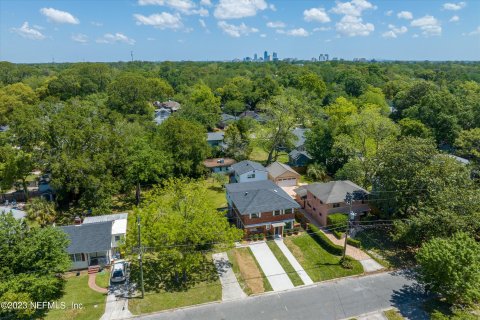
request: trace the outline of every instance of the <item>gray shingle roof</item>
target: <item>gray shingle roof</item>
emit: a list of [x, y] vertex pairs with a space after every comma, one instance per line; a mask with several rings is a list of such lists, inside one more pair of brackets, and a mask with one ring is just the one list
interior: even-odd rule
[[245, 160], [235, 164], [231, 166], [232, 171], [233, 171], [239, 175], [255, 170], [258, 171], [267, 171], [267, 169], [262, 165], [260, 163], [248, 160]]
[[224, 132], [208, 132], [207, 135], [207, 141], [223, 141], [224, 137]]
[[303, 151], [299, 151], [295, 149], [288, 154], [294, 159], [296, 160], [301, 156], [299, 155], [303, 155], [309, 159], [313, 159], [312, 158], [308, 153], [309, 152]]
[[307, 130], [308, 129], [300, 128], [296, 128], [291, 131], [297, 138], [295, 142], [295, 147], [297, 148], [304, 145], [305, 143], [306, 138], [305, 137], [305, 133]]
[[281, 175], [288, 172], [296, 175], [299, 176], [299, 174], [293, 169], [289, 166], [285, 164], [281, 163], [277, 161], [271, 164], [267, 167], [267, 170], [272, 177], [276, 178]]
[[21, 210], [16, 209], [4, 206], [0, 206], [0, 214], [5, 214], [12, 213], [13, 217], [18, 220], [25, 218], [26, 214], [26, 212]]
[[80, 253], [87, 253], [105, 251], [111, 249], [112, 232], [112, 221], [105, 221], [107, 222], [90, 223], [79, 225], [61, 226], [60, 228], [68, 235], [71, 242], [67, 250], [69, 254]]
[[463, 164], [467, 165], [471, 162], [469, 160], [455, 155], [449, 154], [447, 156], [454, 159]]
[[333, 181], [325, 183], [314, 183], [307, 186], [306, 185], [306, 189], [319, 199], [325, 204], [338, 203], [343, 202], [347, 193], [347, 192], [362, 191], [368, 194], [368, 192], [364, 189], [352, 182], [348, 180], [342, 181]]
[[97, 216], [86, 217], [83, 222], [83, 224], [94, 223], [100, 222], [113, 221], [121, 219], [127, 219], [128, 217], [128, 213], [119, 213], [117, 214], [113, 214]]
[[297, 208], [301, 208], [285, 191], [269, 180], [262, 181], [258, 181], [241, 183], [233, 183], [226, 186], [227, 193], [235, 206], [242, 215], [246, 215], [252, 213], [267, 212], [275, 210]]

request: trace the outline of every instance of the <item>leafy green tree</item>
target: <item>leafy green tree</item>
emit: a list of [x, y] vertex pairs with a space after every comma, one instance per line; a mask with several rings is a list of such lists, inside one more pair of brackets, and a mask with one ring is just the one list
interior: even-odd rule
[[228, 157], [232, 157], [238, 161], [241, 161], [247, 159], [253, 149], [250, 143], [250, 140], [247, 134], [242, 134], [242, 133], [236, 123], [228, 126], [225, 132], [224, 141], [226, 148], [225, 153]]
[[401, 135], [404, 136], [410, 136], [417, 137], [425, 139], [429, 139], [433, 137], [431, 130], [419, 120], [408, 118], [403, 118], [398, 122], [400, 129]]
[[450, 238], [445, 239], [439, 238], [433, 239], [423, 245], [418, 252], [416, 257], [420, 266], [419, 271], [419, 280], [426, 285], [428, 289], [439, 294], [449, 302], [454, 304], [467, 305], [472, 305], [480, 302], [480, 244], [469, 235], [464, 233], [456, 233]]
[[[211, 199], [204, 196], [207, 191], [205, 182], [198, 182], [191, 180], [177, 180], [167, 180], [162, 188], [158, 187], [154, 188], [146, 197], [140, 208], [135, 209], [130, 221], [131, 226], [127, 235], [127, 246], [137, 244], [137, 230], [135, 221], [137, 217], [141, 217], [142, 233], [142, 245], [154, 248], [148, 255], [144, 256], [144, 276], [147, 290], [156, 290], [160, 289], [176, 291], [188, 289], [199, 281], [214, 281], [218, 277], [212, 264], [206, 257], [214, 248], [230, 248], [242, 235], [242, 231], [229, 224], [223, 213], [217, 211]], [[138, 267], [134, 261], [132, 269], [132, 280], [138, 275]]]
[[157, 87], [151, 88], [150, 86], [154, 80], [148, 80], [143, 76], [133, 73], [123, 73], [114, 79], [107, 88], [108, 98], [108, 105], [113, 109], [123, 114], [127, 114], [148, 115], [153, 114], [153, 107], [150, 102], [152, 98], [152, 89], [158, 94], [160, 93], [156, 89], [161, 89], [157, 82]]
[[29, 197], [27, 178], [35, 167], [35, 160], [33, 154], [22, 150], [10, 147], [1, 148], [6, 152], [3, 156], [0, 156], [1, 162], [3, 162], [0, 179], [2, 189], [8, 189], [12, 187], [12, 185], [18, 181], [21, 183], [23, 191], [27, 200]]
[[223, 187], [228, 183], [228, 179], [229, 180], [227, 175], [223, 173], [213, 173], [211, 176], [213, 180], [219, 184]]
[[475, 129], [461, 131], [458, 137], [455, 142], [455, 146], [457, 147], [457, 151], [461, 156], [465, 157], [474, 161], [478, 164], [480, 164], [480, 128], [473, 128]]
[[352, 74], [347, 76], [344, 81], [344, 89], [346, 93], [352, 96], [357, 97], [358, 97], [364, 93], [367, 88], [367, 84], [366, 82], [361, 76]]
[[42, 198], [34, 198], [27, 204], [26, 209], [27, 219], [41, 227], [45, 227], [51, 225], [55, 220], [57, 214], [55, 208], [55, 203], [46, 200]]
[[318, 163], [314, 163], [307, 166], [307, 174], [309, 178], [315, 181], [324, 181], [326, 180], [328, 176], [326, 172], [326, 169], [322, 164]]
[[175, 174], [180, 175], [196, 177], [203, 173], [203, 169], [202, 164], [204, 159], [208, 157], [209, 153], [209, 147], [206, 141], [206, 131], [201, 125], [181, 118], [174, 117], [170, 117], [158, 127], [157, 142], [160, 148], [168, 153], [171, 157], [173, 165], [173, 170]]
[[17, 83], [8, 85], [0, 89], [0, 124], [7, 124], [11, 117], [14, 109], [18, 109], [26, 106], [27, 105], [32, 105], [38, 102], [38, 98], [34, 91], [28, 86], [22, 83]]
[[331, 151], [333, 144], [333, 138], [331, 129], [328, 122], [324, 120], [316, 120], [310, 130], [306, 131], [305, 136], [306, 140], [305, 145], [307, 151], [313, 158], [316, 162], [321, 163], [326, 165], [329, 172], [336, 171], [343, 161], [346, 161], [343, 159], [334, 159]]
[[[41, 228], [28, 226], [20, 220], [15, 220], [11, 214], [0, 215], [0, 262], [2, 273], [2, 281], [0, 281], [0, 300], [8, 302], [26, 302], [29, 306], [30, 302], [43, 301], [52, 301], [60, 298], [63, 293], [64, 281], [58, 274], [67, 271], [72, 264], [66, 251], [68, 244], [67, 235], [57, 228], [51, 227]], [[26, 309], [0, 309], [0, 318], [40, 318], [46, 310], [34, 309], [30, 307]]]
[[349, 180], [365, 188], [369, 185], [365, 182], [365, 165], [360, 159], [352, 158], [341, 168], [336, 172], [335, 177], [336, 180]]
[[220, 120], [221, 111], [220, 106], [220, 98], [215, 96], [210, 88], [203, 84], [197, 84], [187, 95], [186, 101], [184, 103], [180, 112], [180, 116], [190, 121], [195, 121], [202, 125], [207, 129], [213, 129]]

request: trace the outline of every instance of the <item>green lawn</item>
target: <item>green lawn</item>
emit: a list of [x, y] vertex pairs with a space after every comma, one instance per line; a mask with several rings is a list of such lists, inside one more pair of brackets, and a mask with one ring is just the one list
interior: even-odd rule
[[[75, 319], [82, 320], [98, 320], [103, 315], [105, 307], [106, 295], [94, 291], [88, 287], [88, 274], [84, 273], [77, 277], [73, 274], [67, 277], [64, 296], [57, 301], [58, 305], [63, 301], [67, 307], [65, 310], [57, 309], [53, 309], [48, 312], [45, 318], [47, 320], [60, 320], [67, 319], [71, 320]], [[72, 309], [71, 307], [72, 303], [78, 304], [81, 303], [84, 307], [81, 309]], [[104, 279], [109, 277], [102, 275], [97, 283], [100, 287], [104, 283]]]
[[384, 313], [385, 317], [389, 320], [402, 320], [406, 319], [397, 311], [399, 310], [393, 309], [389, 309], [391, 310], [384, 311]]
[[225, 188], [211, 178], [206, 179], [207, 193], [204, 197], [211, 199], [213, 202], [216, 208], [222, 208], [227, 206], [226, 195]]
[[108, 288], [110, 279], [110, 273], [108, 270], [104, 269], [96, 275], [96, 284], [100, 287], [104, 288]]
[[201, 282], [192, 288], [186, 291], [172, 292], [167, 292], [163, 291], [157, 292], [146, 292], [144, 299], [138, 298], [129, 299], [129, 310], [134, 314], [148, 313], [158, 311], [204, 303], [221, 300], [222, 296], [222, 289], [219, 279], [214, 282]]
[[284, 242], [298, 261], [303, 267], [312, 280], [315, 282], [353, 275], [360, 274], [363, 272], [363, 268], [359, 262], [354, 260], [352, 262], [353, 269], [345, 269], [340, 264], [340, 256], [333, 255], [328, 252], [309, 235], [302, 235], [298, 236], [285, 238]]
[[304, 284], [302, 280], [298, 274], [288, 260], [275, 242], [276, 241], [268, 241], [267, 244], [279, 262], [282, 267], [288, 275], [294, 286], [298, 286]]
[[[254, 142], [253, 144], [252, 151], [249, 157], [250, 160], [259, 162], [263, 164], [265, 163], [268, 158], [268, 152], [267, 152], [260, 146], [256, 143]], [[284, 163], [288, 163], [289, 159], [288, 157], [288, 153], [284, 152], [280, 152], [277, 161]]]

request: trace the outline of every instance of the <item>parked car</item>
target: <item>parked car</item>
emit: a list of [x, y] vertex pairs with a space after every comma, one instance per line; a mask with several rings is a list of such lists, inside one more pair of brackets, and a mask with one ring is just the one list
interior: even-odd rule
[[126, 279], [126, 262], [124, 261], [118, 261], [113, 264], [110, 282], [113, 283], [117, 283], [124, 282]]

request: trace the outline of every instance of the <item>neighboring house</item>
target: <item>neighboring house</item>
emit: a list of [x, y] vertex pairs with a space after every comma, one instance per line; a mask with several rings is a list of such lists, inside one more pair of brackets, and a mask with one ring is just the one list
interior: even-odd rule
[[55, 191], [51, 186], [50, 184], [51, 180], [51, 174], [47, 173], [41, 176], [39, 180], [38, 186], [38, 190], [40, 194], [41, 197], [48, 201], [53, 201], [55, 196]]
[[268, 180], [268, 172], [266, 168], [262, 165], [260, 163], [248, 160], [244, 160], [231, 166], [231, 177], [230, 182], [235, 183], [239, 183], [255, 181], [259, 181]]
[[295, 149], [289, 153], [289, 164], [294, 167], [304, 167], [311, 163], [313, 159], [306, 151], [299, 151]]
[[155, 116], [154, 121], [155, 121], [158, 126], [171, 116], [171, 111], [168, 109], [164, 108], [160, 108], [155, 110]]
[[229, 114], [223, 113], [221, 115], [221, 120], [217, 125], [218, 128], [224, 129], [230, 124], [234, 122], [239, 119], [237, 117]]
[[157, 101], [153, 102], [153, 104], [156, 108], [154, 121], [159, 125], [171, 116], [171, 114], [178, 111], [181, 107], [181, 106], [178, 102], [170, 100], [163, 102]]
[[256, 121], [260, 123], [262, 123], [266, 122], [266, 120], [264, 116], [254, 111], [248, 110], [243, 112], [239, 115], [239, 117], [240, 119], [245, 118], [251, 118]]
[[5, 214], [12, 213], [13, 217], [18, 220], [24, 219], [26, 216], [26, 212], [10, 206], [0, 206], [0, 214]]
[[283, 187], [295, 186], [299, 184], [298, 183], [300, 178], [300, 174], [298, 173], [288, 165], [281, 163], [277, 161], [271, 164], [267, 167], [268, 175], [269, 179], [276, 183], [278, 186]]
[[295, 147], [294, 149], [298, 151], [305, 151], [305, 140], [306, 142], [305, 134], [307, 131], [307, 129], [303, 128], [294, 128], [291, 132], [296, 138], [294, 143]]
[[234, 219], [237, 227], [245, 230], [245, 236], [247, 237], [251, 234], [259, 233], [270, 234], [276, 236], [282, 236], [284, 229], [289, 229], [293, 228], [295, 217], [295, 210], [301, 207], [284, 191], [270, 180], [259, 181], [239, 183], [231, 183], [226, 186], [227, 199], [229, 210], [229, 217]]
[[213, 173], [228, 173], [230, 170], [232, 165], [236, 163], [237, 162], [233, 159], [229, 158], [215, 158], [211, 159], [207, 159], [203, 162], [206, 168], [207, 168]]
[[224, 132], [219, 131], [217, 132], [208, 132], [207, 135], [207, 142], [210, 146], [215, 147], [224, 145], [223, 144], [224, 136]]
[[91, 266], [103, 266], [111, 264], [112, 260], [119, 254], [119, 247], [126, 235], [127, 221], [127, 213], [109, 215], [92, 217], [87, 217], [84, 221], [74, 225], [58, 227], [68, 235], [70, 242], [67, 250], [72, 261], [72, 265], [71, 270], [85, 269]]
[[452, 154], [448, 154], [447, 156], [456, 160], [460, 163], [461, 163], [465, 165], [469, 165], [470, 163], [471, 162], [467, 159], [460, 157], [457, 156]]
[[[368, 192], [351, 181], [346, 180], [344, 181], [333, 181], [325, 183], [315, 183], [308, 185], [302, 186], [294, 190], [296, 194], [296, 201], [318, 222], [324, 226], [327, 224], [327, 215], [334, 213], [349, 213], [349, 205], [344, 201], [347, 193], [360, 192], [368, 193]], [[370, 210], [368, 203], [362, 200], [352, 202], [352, 211], [360, 215], [366, 213]]]

